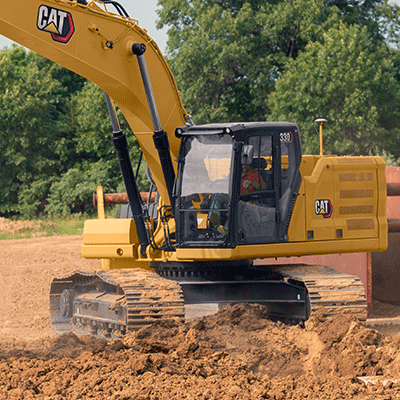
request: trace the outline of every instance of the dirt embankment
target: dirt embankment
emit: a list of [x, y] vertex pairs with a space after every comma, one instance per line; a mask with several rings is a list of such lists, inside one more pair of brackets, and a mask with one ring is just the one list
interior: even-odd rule
[[237, 305], [212, 316], [187, 324], [171, 321], [167, 321], [127, 335], [121, 340], [108, 341], [87, 336], [79, 338], [73, 334], [49, 337], [23, 343], [1, 339], [0, 362], [0, 398], [13, 399], [182, 399], [383, 399], [399, 398], [400, 384], [391, 382], [385, 386], [381, 383], [366, 385], [356, 377], [362, 375], [377, 375], [386, 379], [398, 378], [400, 370], [400, 336], [389, 339], [344, 315], [323, 323], [310, 319], [304, 328], [272, 322], [266, 319], [262, 307]]
[[[52, 237], [0, 242], [0, 399], [7, 399], [169, 399], [373, 399], [384, 400], [400, 398], [400, 382], [395, 382], [400, 376], [400, 334], [389, 338], [344, 315], [322, 322], [310, 318], [303, 328], [270, 321], [261, 306], [239, 305], [222, 310], [218, 314], [184, 324], [179, 322], [169, 321], [130, 334], [119, 340], [110, 341], [84, 336], [79, 338], [73, 334], [56, 335], [52, 332], [48, 315], [48, 287], [53, 276], [66, 274], [77, 269], [94, 270], [100, 267], [99, 262], [82, 259], [79, 253], [81, 237]], [[365, 384], [357, 376], [376, 376], [387, 380], [386, 385], [380, 382]]]

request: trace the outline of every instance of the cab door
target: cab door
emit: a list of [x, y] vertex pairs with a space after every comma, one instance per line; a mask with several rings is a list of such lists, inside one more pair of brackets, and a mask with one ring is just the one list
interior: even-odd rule
[[281, 178], [281, 153], [279, 135], [275, 132], [268, 133], [251, 135], [247, 137], [244, 143], [240, 164], [241, 171], [240, 190], [239, 199], [237, 208], [238, 222], [238, 244], [272, 243], [277, 241], [279, 236], [280, 210], [280, 199], [282, 195]]

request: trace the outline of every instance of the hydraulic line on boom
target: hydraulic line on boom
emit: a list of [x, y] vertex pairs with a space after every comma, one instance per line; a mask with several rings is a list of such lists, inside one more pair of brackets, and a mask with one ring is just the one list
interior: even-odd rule
[[175, 174], [170, 153], [169, 143], [167, 133], [162, 128], [155, 100], [153, 93], [149, 75], [144, 57], [144, 53], [146, 50], [146, 46], [142, 43], [134, 43], [132, 46], [132, 51], [137, 57], [145, 91], [154, 127], [154, 133], [153, 138], [155, 146], [158, 152], [169, 197], [170, 203], [172, 208], [174, 207], [173, 188], [175, 178]]
[[149, 245], [149, 241], [145, 226], [143, 214], [143, 204], [139, 190], [137, 186], [129, 154], [128, 145], [125, 133], [120, 128], [115, 109], [109, 96], [105, 92], [105, 97], [113, 129], [112, 140], [119, 162], [129, 201], [133, 214], [132, 218], [134, 219], [137, 232], [140, 244], [140, 252], [145, 258], [147, 246]]

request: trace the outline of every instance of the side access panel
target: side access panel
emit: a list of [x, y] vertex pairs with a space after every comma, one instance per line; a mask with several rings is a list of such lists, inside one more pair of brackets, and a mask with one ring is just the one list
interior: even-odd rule
[[[378, 250], [385, 250], [387, 245], [386, 191], [385, 162], [379, 157], [367, 157], [303, 156], [301, 171], [303, 179], [295, 205], [288, 233], [289, 242], [319, 242], [310, 254], [324, 254], [323, 241], [354, 241], [354, 252], [357, 248], [357, 241], [365, 239], [378, 239], [380, 244]], [[338, 253], [343, 251], [343, 247], [338, 243]], [[369, 251], [377, 251], [376, 247]], [[330, 249], [329, 253], [335, 252]]]

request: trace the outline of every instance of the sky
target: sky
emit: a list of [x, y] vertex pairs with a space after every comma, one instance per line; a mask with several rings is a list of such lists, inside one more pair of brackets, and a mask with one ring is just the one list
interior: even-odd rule
[[[146, 29], [150, 37], [155, 40], [162, 52], [165, 52], [167, 39], [167, 31], [165, 28], [161, 30], [156, 30], [156, 25], [158, 18], [156, 11], [158, 7], [157, 4], [158, 0], [118, 0], [118, 1], [125, 9], [131, 18], [139, 21], [139, 27]], [[0, 49], [6, 46], [10, 46], [13, 42], [3, 36], [0, 35]], [[114, 7], [110, 6], [110, 12], [116, 12]]]

